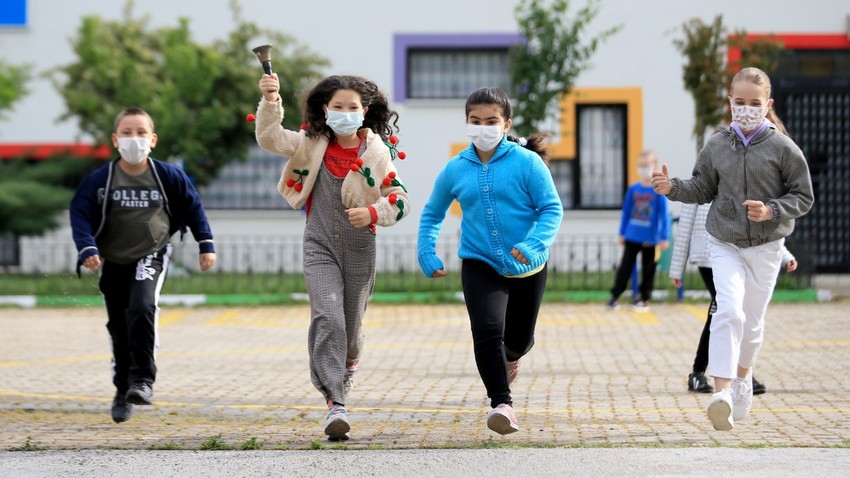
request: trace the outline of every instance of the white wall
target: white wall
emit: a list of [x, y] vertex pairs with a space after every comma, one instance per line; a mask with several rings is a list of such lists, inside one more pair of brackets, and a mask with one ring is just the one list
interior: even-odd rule
[[[718, 0], [707, 2], [610, 0], [602, 2], [600, 14], [590, 26], [591, 35], [621, 23], [624, 29], [599, 46], [591, 67], [578, 78], [577, 86], [640, 86], [644, 93], [644, 146], [655, 149], [674, 175], [689, 176], [694, 158], [692, 130], [693, 103], [681, 84], [682, 57], [671, 43], [679, 26], [693, 16], [709, 21], [721, 13], [729, 30], [745, 29], [752, 33], [842, 33], [850, 8], [845, 0], [801, 1], [741, 0]], [[404, 1], [367, 0], [279, 1], [241, 0], [243, 18], [289, 34], [332, 61], [328, 73], [360, 74], [376, 81], [388, 95], [393, 91], [392, 39], [394, 34], [433, 33], [517, 33], [514, 16], [515, 0], [458, 1], [454, 0]], [[32, 91], [0, 125], [0, 143], [70, 142], [81, 138], [74, 122], [55, 122], [64, 110], [64, 102], [43, 74], [74, 59], [68, 40], [76, 34], [82, 16], [96, 14], [109, 19], [120, 18], [125, 3], [121, 1], [79, 0], [68, 2], [29, 0], [29, 27], [19, 30], [0, 30], [0, 57], [13, 64], [30, 62], [38, 76], [29, 85]], [[414, 214], [384, 234], [415, 234], [418, 222], [418, 213], [429, 194], [433, 180], [448, 158], [448, 144], [465, 141], [463, 101], [443, 101], [436, 103], [394, 103], [400, 115], [402, 149], [408, 153], [408, 159], [397, 166], [411, 193]], [[222, 37], [234, 27], [226, 0], [137, 0], [134, 12], [151, 16], [152, 26], [175, 25], [177, 16], [189, 16], [191, 29], [197, 41], [206, 42]], [[213, 227], [217, 235], [235, 231], [287, 231], [304, 227], [299, 213], [272, 214], [269, 225], [255, 215], [215, 213]], [[561, 234], [616, 231], [617, 213], [567, 212]], [[457, 220], [447, 222], [445, 231], [457, 230]], [[273, 63], [287, 60], [273, 56]]]

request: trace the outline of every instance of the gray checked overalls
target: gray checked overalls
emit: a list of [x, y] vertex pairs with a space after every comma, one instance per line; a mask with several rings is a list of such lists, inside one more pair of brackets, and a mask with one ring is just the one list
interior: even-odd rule
[[307, 219], [304, 236], [303, 268], [311, 307], [311, 322], [308, 335], [308, 347], [312, 383], [328, 400], [344, 405], [343, 379], [345, 368], [360, 358], [363, 341], [362, 320], [375, 282], [375, 260], [376, 246], [375, 235], [368, 227], [356, 228], [350, 224], [341, 199], [342, 178], [337, 178], [322, 165], [312, 192], [311, 210]]

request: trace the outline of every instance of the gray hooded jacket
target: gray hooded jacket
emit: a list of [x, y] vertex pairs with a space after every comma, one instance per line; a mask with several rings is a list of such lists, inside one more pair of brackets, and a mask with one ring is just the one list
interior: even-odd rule
[[[728, 128], [722, 128], [712, 135], [700, 153], [690, 179], [671, 178], [672, 190], [667, 196], [670, 200], [700, 204], [712, 202], [706, 222], [706, 231], [719, 240], [741, 247], [752, 247], [782, 239], [794, 230], [794, 219], [805, 214], [811, 209], [814, 199], [811, 180], [806, 160], [798, 146], [787, 136], [769, 128], [760, 133], [745, 147], [735, 132]], [[752, 222], [747, 217], [747, 207], [742, 204], [748, 199], [762, 201], [773, 210], [773, 219], [762, 222]]]

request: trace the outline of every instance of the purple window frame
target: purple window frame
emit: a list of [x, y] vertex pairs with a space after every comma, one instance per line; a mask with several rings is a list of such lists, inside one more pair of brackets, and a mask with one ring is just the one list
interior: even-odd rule
[[417, 48], [455, 48], [459, 49], [480, 48], [509, 47], [521, 41], [521, 34], [503, 34], [491, 33], [489, 34], [395, 34], [393, 41], [393, 101], [397, 103], [403, 103], [408, 100], [407, 83], [408, 78], [407, 61], [409, 49]]

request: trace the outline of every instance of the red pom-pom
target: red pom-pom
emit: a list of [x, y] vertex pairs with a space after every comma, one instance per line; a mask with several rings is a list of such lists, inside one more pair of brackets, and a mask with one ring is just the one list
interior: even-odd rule
[[356, 163], [357, 162], [354, 162], [350, 164], [350, 170], [356, 172], [358, 171], [359, 167]]
[[402, 160], [404, 160], [406, 157], [406, 153], [403, 151], [399, 151], [398, 154], [398, 158]]
[[395, 193], [391, 193], [388, 197], [390, 204], [396, 204], [397, 200], [397, 196]]
[[364, 161], [360, 158], [359, 157], [355, 159], [354, 162], [358, 167], [362, 166]]
[[292, 187], [295, 185], [295, 181], [292, 179], [287, 179], [285, 183], [287, 187]]
[[301, 130], [307, 130], [309, 126], [307, 122], [305, 122], [301, 124], [300, 127]]
[[246, 119], [247, 122], [251, 123], [255, 121], [255, 115], [253, 114], [247, 114]]
[[389, 142], [394, 145], [398, 143], [398, 139], [395, 135], [391, 135], [389, 138]]
[[296, 192], [301, 192], [303, 188], [303, 185], [300, 183], [294, 185], [294, 188]]
[[392, 180], [390, 178], [386, 178], [383, 180], [383, 184], [386, 186], [390, 186], [392, 184]]
[[388, 173], [388, 177], [391, 179], [395, 179], [396, 177], [396, 172], [392, 171]]

